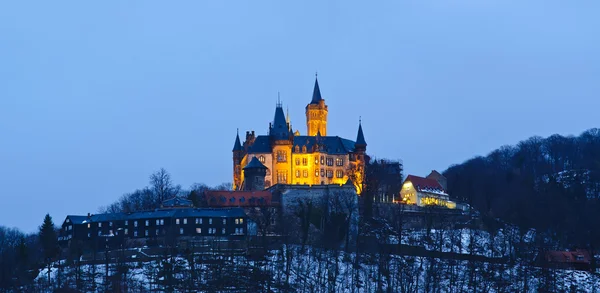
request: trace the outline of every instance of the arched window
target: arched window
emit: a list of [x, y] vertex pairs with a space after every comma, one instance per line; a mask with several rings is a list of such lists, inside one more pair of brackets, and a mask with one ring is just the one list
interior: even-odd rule
[[300, 149], [298, 145], [295, 146], [295, 151], [296, 153], [300, 152]]
[[242, 203], [246, 202], [245, 201], [245, 197], [242, 197], [238, 200]]
[[260, 162], [264, 164], [265, 162], [265, 158], [262, 154], [261, 156], [258, 157], [260, 158], [258, 158]]
[[235, 202], [235, 198], [233, 197], [231, 197], [230, 200], [231, 203], [234, 203]]
[[307, 150], [306, 146], [303, 146], [302, 148], [302, 152], [305, 153], [307, 152]]

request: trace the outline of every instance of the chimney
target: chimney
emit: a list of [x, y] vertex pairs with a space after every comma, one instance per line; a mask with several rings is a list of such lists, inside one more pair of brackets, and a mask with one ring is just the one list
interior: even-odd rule
[[90, 218], [91, 216], [90, 212], [89, 214], [88, 212], [87, 217]]

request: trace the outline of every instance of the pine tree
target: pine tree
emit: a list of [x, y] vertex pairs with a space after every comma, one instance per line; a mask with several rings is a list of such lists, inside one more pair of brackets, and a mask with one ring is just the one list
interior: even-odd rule
[[42, 246], [44, 257], [46, 263], [47, 269], [48, 283], [49, 287], [51, 283], [50, 275], [51, 271], [51, 267], [53, 259], [57, 256], [58, 252], [58, 247], [57, 236], [54, 224], [50, 215], [46, 214], [42, 225], [39, 229], [39, 239]]

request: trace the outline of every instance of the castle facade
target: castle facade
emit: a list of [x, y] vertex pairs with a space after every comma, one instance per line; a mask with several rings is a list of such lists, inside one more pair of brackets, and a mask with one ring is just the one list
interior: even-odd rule
[[307, 133], [303, 135], [297, 130], [292, 129], [289, 119], [284, 113], [281, 103], [277, 104], [273, 121], [269, 125], [269, 134], [256, 136], [254, 131], [247, 131], [245, 140], [242, 144], [238, 132], [236, 136], [233, 149], [233, 190], [244, 190], [246, 185], [252, 185], [256, 182], [245, 182], [243, 168], [255, 158], [267, 168], [264, 181], [264, 189], [276, 184], [305, 185], [344, 184], [349, 180], [356, 186], [357, 192], [361, 194], [365, 163], [368, 158], [366, 151], [367, 146], [360, 121], [356, 141], [334, 136], [327, 136], [327, 122], [328, 108], [321, 94], [317, 78], [316, 78], [313, 92], [312, 99], [305, 109]]

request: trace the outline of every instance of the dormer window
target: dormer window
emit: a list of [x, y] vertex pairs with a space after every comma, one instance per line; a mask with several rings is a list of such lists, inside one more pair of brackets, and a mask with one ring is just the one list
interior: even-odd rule
[[258, 158], [260, 162], [264, 164], [265, 162], [265, 158], [262, 154], [261, 156], [258, 157], [260, 158]]

